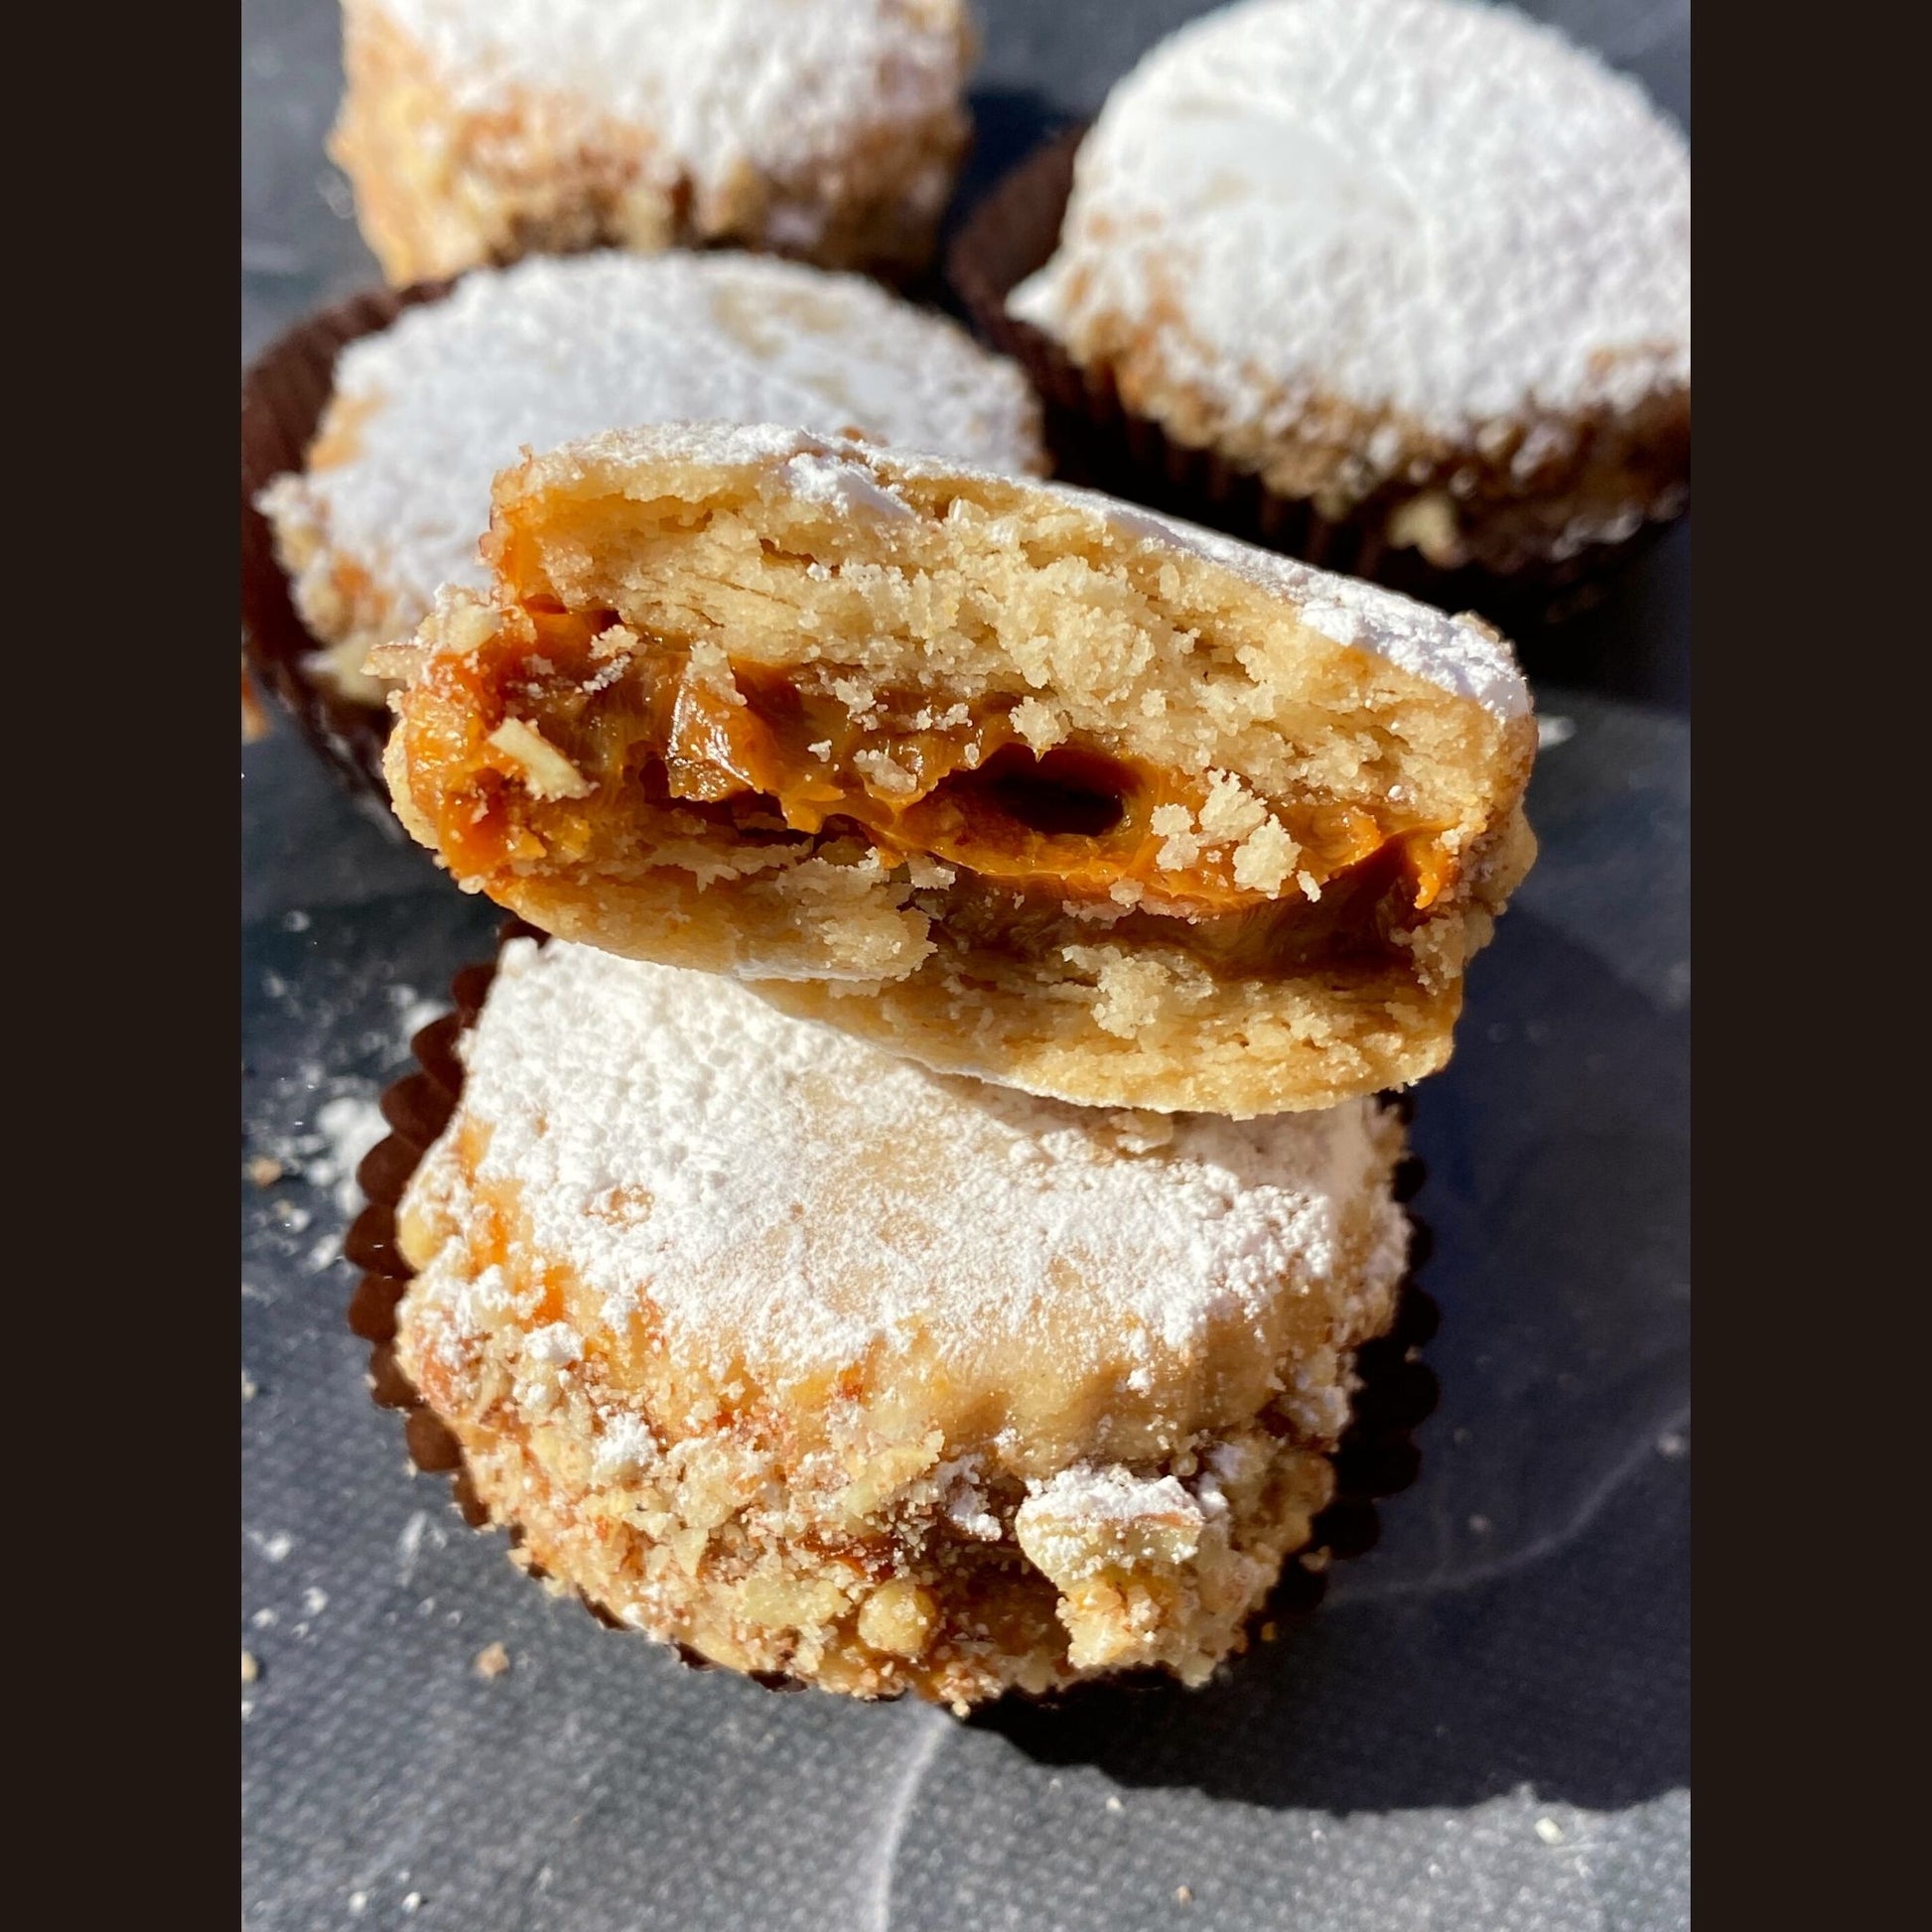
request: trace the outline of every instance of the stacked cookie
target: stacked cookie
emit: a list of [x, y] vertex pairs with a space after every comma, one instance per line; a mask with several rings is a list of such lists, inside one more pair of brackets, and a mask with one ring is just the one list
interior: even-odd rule
[[1488, 629], [1093, 495], [838, 436], [707, 423], [607, 433], [528, 460], [497, 478], [483, 588], [447, 587], [411, 641], [376, 651], [369, 670], [395, 686], [387, 763], [398, 816], [458, 877], [558, 937], [512, 941], [465, 1044], [461, 1102], [401, 1196], [396, 1239], [415, 1276], [396, 1312], [396, 1361], [460, 1446], [478, 1498], [545, 1570], [625, 1623], [727, 1665], [873, 1697], [910, 1690], [954, 1705], [1149, 1664], [1199, 1682], [1230, 1649], [1329, 1495], [1356, 1348], [1390, 1323], [1407, 1242], [1393, 1187], [1401, 1126], [1374, 1096], [1447, 1058], [1463, 974], [1534, 851], [1520, 808], [1536, 733], [1509, 649]]
[[333, 143], [390, 280], [468, 273], [389, 297], [376, 325], [324, 316], [272, 352], [272, 391], [311, 410], [244, 486], [274, 528], [280, 695], [385, 771], [397, 819], [457, 877], [545, 934], [506, 941], [380, 1239], [410, 1278], [380, 1335], [486, 1515], [609, 1617], [735, 1670], [952, 1705], [1152, 1665], [1196, 1684], [1227, 1655], [1329, 1500], [1360, 1348], [1390, 1327], [1406, 1263], [1401, 1121], [1384, 1097], [1447, 1061], [1467, 966], [1534, 856], [1522, 809], [1536, 730], [1512, 653], [1493, 628], [1100, 494], [1050, 485], [1037, 402], [1124, 437], [1115, 489], [1219, 518], [1245, 479], [1270, 541], [1377, 574], [1403, 559], [1504, 579], [1567, 573], [1681, 509], [1688, 471], [1688, 176], [1681, 142], [1635, 93], [1545, 30], [1464, 0], [1249, 0], [1174, 35], [1119, 86], [1051, 195], [1025, 169], [955, 245], [954, 283], [1012, 362], [842, 266], [901, 272], [925, 260], [964, 137], [969, 28], [958, 0], [345, 0], [347, 93]]

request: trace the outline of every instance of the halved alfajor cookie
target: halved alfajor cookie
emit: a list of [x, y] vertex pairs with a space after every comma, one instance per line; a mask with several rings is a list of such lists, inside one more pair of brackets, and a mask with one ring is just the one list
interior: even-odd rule
[[461, 1103], [402, 1194], [396, 1240], [415, 1277], [396, 1310], [395, 1361], [458, 1441], [474, 1494], [541, 1569], [626, 1624], [740, 1671], [778, 1672], [862, 1697], [912, 1691], [959, 1707], [1016, 1686], [1037, 1693], [1104, 1671], [1159, 1666], [1198, 1683], [1230, 1649], [1334, 1489], [1329, 1456], [1347, 1424], [1355, 1349], [1391, 1324], [1409, 1240], [1393, 1190], [1403, 1132], [1394, 1111], [1373, 1101], [1254, 1123], [1080, 1109], [923, 1070], [830, 1030], [787, 1019], [729, 980], [513, 939], [463, 1050]]
[[399, 817], [459, 878], [561, 937], [758, 981], [764, 997], [924, 1060], [1069, 1100], [1246, 1115], [1326, 1105], [1421, 1077], [1448, 1058], [1464, 967], [1534, 853], [1520, 803], [1536, 743], [1528, 696], [1506, 645], [1488, 628], [1092, 495], [783, 430], [675, 425], [591, 439], [505, 473], [496, 483], [489, 597], [448, 593], [411, 643], [371, 663], [405, 679], [386, 761]]

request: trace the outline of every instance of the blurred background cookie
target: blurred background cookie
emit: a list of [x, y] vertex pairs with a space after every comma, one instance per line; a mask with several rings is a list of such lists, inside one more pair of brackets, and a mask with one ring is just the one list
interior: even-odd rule
[[1600, 571], [1687, 504], [1690, 425], [1689, 164], [1684, 139], [1634, 84], [1552, 31], [1510, 10], [1449, 0], [1257, 0], [1210, 15], [1159, 44], [1117, 87], [1067, 168], [1067, 148], [1043, 154], [983, 208], [953, 249], [953, 278], [978, 319], [1068, 412], [1114, 434], [1119, 487], [1358, 575], [1381, 577], [1444, 603], [1490, 604], [1492, 591], [1566, 586]]
[[975, 40], [962, 0], [343, 0], [345, 92], [330, 151], [351, 180], [361, 230], [393, 284], [447, 276], [478, 263], [609, 245], [638, 250], [716, 241], [773, 250], [832, 266], [910, 272], [925, 263], [969, 129], [961, 98]]
[[348, 695], [379, 705], [383, 687], [359, 670], [367, 649], [413, 630], [443, 583], [482, 585], [477, 543], [487, 522], [489, 479], [518, 455], [611, 427], [664, 420], [791, 421], [1021, 471], [1043, 469], [1035, 405], [1019, 368], [983, 350], [946, 319], [910, 306], [865, 279], [733, 252], [635, 257], [609, 253], [472, 273], [443, 301], [415, 309], [345, 351], [303, 473], [279, 477], [261, 495], [303, 619], [327, 648], [319, 669]]

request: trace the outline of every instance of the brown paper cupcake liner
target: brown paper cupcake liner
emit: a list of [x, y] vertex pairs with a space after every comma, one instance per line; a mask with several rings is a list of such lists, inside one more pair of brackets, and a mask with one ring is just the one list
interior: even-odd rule
[[[495, 958], [460, 969], [449, 986], [454, 1011], [421, 1029], [409, 1042], [417, 1067], [386, 1088], [378, 1104], [391, 1132], [364, 1157], [355, 1175], [366, 1202], [344, 1237], [344, 1259], [362, 1272], [346, 1309], [349, 1329], [371, 1345], [366, 1379], [375, 1404], [401, 1413], [406, 1449], [416, 1469], [451, 1478], [452, 1499], [469, 1527], [505, 1529], [513, 1551], [522, 1543], [517, 1525], [493, 1525], [469, 1476], [459, 1440], [424, 1402], [395, 1359], [396, 1310], [414, 1275], [397, 1244], [397, 1209], [411, 1177], [459, 1105], [464, 1077], [458, 1042], [482, 1010], [498, 967]], [[1250, 1624], [1306, 1614], [1321, 1601], [1330, 1561], [1360, 1557], [1379, 1540], [1378, 1502], [1410, 1486], [1421, 1468], [1413, 1434], [1437, 1404], [1438, 1383], [1419, 1352], [1437, 1330], [1440, 1310], [1415, 1279], [1433, 1244], [1429, 1230], [1412, 1205], [1426, 1177], [1420, 1157], [1407, 1153], [1396, 1170], [1395, 1192], [1407, 1209], [1412, 1230], [1408, 1264], [1391, 1329], [1358, 1349], [1350, 1423], [1333, 1454], [1336, 1493], [1315, 1519], [1311, 1543], [1288, 1561], [1273, 1593], [1250, 1617]], [[752, 1680], [772, 1690], [801, 1691], [806, 1683], [781, 1673], [755, 1673]], [[548, 942], [546, 933], [513, 918], [502, 926], [498, 946], [517, 936]], [[1171, 1683], [1165, 1672], [1150, 1670], [1116, 1674], [1108, 1683]], [[594, 1599], [573, 1590], [595, 1619], [609, 1628], [626, 1628]], [[694, 1669], [722, 1668], [684, 1644], [671, 1645], [681, 1662]], [[1383, 1096], [1408, 1121], [1414, 1111], [1411, 1095]], [[520, 1553], [516, 1561], [533, 1577], [544, 1577], [541, 1568]]]
[[386, 709], [354, 703], [309, 673], [307, 660], [326, 646], [306, 627], [292, 600], [290, 583], [276, 556], [271, 526], [255, 505], [255, 496], [278, 475], [301, 471], [331, 395], [336, 361], [346, 344], [387, 328], [405, 309], [442, 298], [453, 284], [443, 281], [358, 293], [292, 326], [263, 349], [243, 374], [241, 390], [241, 621], [244, 663], [341, 778], [359, 794], [373, 793], [390, 825], [380, 758], [390, 722]]
[[1176, 443], [1159, 424], [1127, 407], [1109, 369], [1082, 370], [1051, 336], [1007, 313], [1009, 292], [1047, 261], [1057, 246], [1078, 148], [1089, 124], [1078, 123], [1048, 140], [1007, 175], [962, 223], [945, 253], [946, 282], [984, 340], [1025, 366], [1041, 398], [1045, 432], [1058, 477], [1209, 526], [1329, 570], [1373, 581], [1451, 611], [1475, 610], [1508, 627], [1560, 621], [1598, 602], [1610, 576], [1655, 541], [1668, 524], [1649, 521], [1625, 540], [1588, 545], [1572, 557], [1501, 573], [1474, 565], [1450, 570], [1432, 565], [1415, 549], [1387, 544], [1388, 497], [1378, 493], [1340, 520], [1321, 515], [1309, 500], [1276, 494], [1256, 476], [1214, 451]]

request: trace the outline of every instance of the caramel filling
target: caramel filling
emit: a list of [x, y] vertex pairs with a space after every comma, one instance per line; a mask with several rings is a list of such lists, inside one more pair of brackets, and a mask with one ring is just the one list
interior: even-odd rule
[[[473, 710], [492, 720], [524, 714], [595, 787], [586, 798], [533, 805], [511, 784], [491, 788], [464, 823], [446, 826], [448, 852], [460, 869], [480, 873], [544, 847], [581, 847], [593, 813], [602, 818], [630, 786], [654, 803], [725, 812], [741, 837], [860, 833], [892, 863], [922, 856], [961, 873], [947, 926], [1011, 950], [1030, 901], [1045, 922], [1064, 921], [1064, 904], [1109, 902], [1110, 936], [1182, 945], [1216, 972], [1252, 973], [1410, 922], [1454, 881], [1454, 862], [1433, 825], [1391, 821], [1339, 800], [1270, 801], [1269, 810], [1298, 848], [1291, 876], [1272, 892], [1236, 880], [1234, 845], [1183, 838], [1180, 859], [1155, 815], [1178, 804], [1193, 825], [1208, 796], [1207, 780], [1069, 742], [1035, 754], [1013, 723], [1017, 697], [997, 697], [945, 711], [916, 696], [882, 694], [862, 717], [830, 689], [814, 689], [771, 667], [732, 662], [732, 690], [697, 672], [683, 649], [633, 659], [601, 691], [591, 641], [618, 614], [578, 615], [528, 606], [540, 641], [508, 662], [469, 661]], [[515, 703], [515, 687], [528, 683], [536, 709]]]

